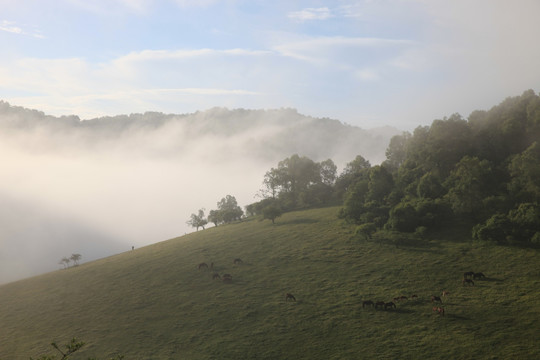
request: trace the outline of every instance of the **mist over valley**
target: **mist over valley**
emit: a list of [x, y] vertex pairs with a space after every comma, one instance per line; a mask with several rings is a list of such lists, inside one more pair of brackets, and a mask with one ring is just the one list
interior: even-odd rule
[[235, 196], [242, 207], [258, 200], [256, 195], [261, 186], [265, 172], [285, 158], [295, 153], [317, 161], [332, 159], [340, 170], [359, 154], [375, 165], [385, 160], [385, 150], [391, 137], [401, 132], [397, 128], [385, 127], [367, 130], [335, 120], [304, 116], [293, 109], [255, 110], [216, 108], [189, 114], [166, 114], [154, 112], [81, 120], [76, 116], [57, 117], [0, 102], [0, 146], [1, 172], [0, 195], [1, 207], [0, 228], [1, 254], [0, 283], [60, 268], [59, 259], [74, 253], [80, 253], [84, 262], [171, 238], [195, 230], [186, 224], [190, 214], [204, 207], [207, 211], [215, 208], [218, 201], [229, 194]]

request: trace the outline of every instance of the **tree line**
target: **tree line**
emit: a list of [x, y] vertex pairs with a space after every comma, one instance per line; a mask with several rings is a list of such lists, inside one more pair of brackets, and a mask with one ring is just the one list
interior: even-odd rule
[[[466, 120], [457, 113], [443, 119], [434, 120], [430, 126], [419, 126], [412, 133], [405, 132], [392, 138], [386, 150], [386, 160], [374, 167], [360, 155], [347, 164], [338, 176], [336, 164], [330, 159], [320, 162], [296, 154], [279, 162], [277, 166], [265, 173], [259, 194], [263, 199], [245, 207], [247, 217], [257, 215], [273, 221], [286, 211], [330, 205], [342, 205], [338, 217], [358, 225], [357, 233], [365, 238], [392, 239], [396, 241], [421, 240], [427, 236], [450, 237], [454, 234], [469, 234], [473, 239], [511, 245], [540, 246], [540, 98], [531, 89], [519, 96], [511, 97], [487, 111], [474, 110]], [[193, 215], [189, 223], [198, 229], [209, 221], [217, 225], [241, 218], [243, 213], [233, 196], [229, 196], [218, 203], [218, 209], [210, 212], [208, 220], [204, 220], [204, 211]], [[233, 216], [223, 216], [232, 208], [236, 209]]]
[[430, 233], [469, 233], [473, 239], [511, 245], [539, 246], [540, 240], [540, 99], [531, 89], [519, 96], [508, 98], [488, 111], [475, 111], [465, 120], [458, 114], [432, 122], [431, 126], [417, 127], [413, 133], [405, 133], [392, 138], [386, 152], [386, 159], [381, 165], [364, 169], [355, 173], [355, 179], [348, 188], [340, 215], [344, 219], [359, 224], [359, 232], [368, 237], [381, 230], [392, 232], [415, 234], [420, 237]]
[[205, 215], [206, 208], [199, 209], [197, 213], [192, 213], [187, 223], [189, 225], [196, 228], [197, 232], [201, 228], [205, 229], [205, 227], [209, 222], [217, 226], [224, 223], [230, 223], [241, 219], [244, 213], [241, 207], [239, 206], [235, 197], [231, 195], [227, 195], [217, 203], [217, 209], [209, 211], [208, 216]]

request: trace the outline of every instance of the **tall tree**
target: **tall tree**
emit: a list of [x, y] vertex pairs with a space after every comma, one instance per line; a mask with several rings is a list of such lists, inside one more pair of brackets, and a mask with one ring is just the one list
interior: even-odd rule
[[240, 220], [243, 214], [243, 211], [240, 206], [239, 207], [235, 197], [230, 195], [226, 195], [226, 197], [221, 199], [217, 204], [220, 220], [226, 223], [229, 223], [236, 220]]

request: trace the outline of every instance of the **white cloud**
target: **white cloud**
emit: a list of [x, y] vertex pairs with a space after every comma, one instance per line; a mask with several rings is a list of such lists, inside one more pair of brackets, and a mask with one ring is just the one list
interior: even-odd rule
[[348, 37], [337, 36], [335, 37], [321, 37], [305, 38], [300, 40], [284, 43], [274, 46], [274, 50], [283, 56], [309, 62], [318, 66], [326, 66], [330, 68], [356, 72], [360, 68], [382, 66], [386, 66], [395, 57], [415, 45], [414, 41], [399, 39]]
[[22, 34], [23, 32], [21, 28], [17, 26], [14, 25], [14, 23], [9, 21], [3, 20], [0, 24], [0, 30], [12, 33], [18, 34]]
[[288, 13], [288, 17], [291, 19], [302, 22], [312, 20], [324, 20], [334, 16], [331, 11], [328, 7], [323, 7], [319, 8], [308, 8], [298, 11]]
[[38, 30], [28, 31], [30, 30], [25, 30], [19, 26], [14, 22], [5, 20], [1, 20], [3, 21], [0, 21], [0, 31], [3, 31], [8, 32], [13, 34], [29, 36], [37, 38], [44, 38], [44, 35]]

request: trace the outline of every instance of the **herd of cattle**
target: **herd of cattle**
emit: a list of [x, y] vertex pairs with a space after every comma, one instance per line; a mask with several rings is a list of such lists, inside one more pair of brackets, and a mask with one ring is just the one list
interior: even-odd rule
[[[376, 309], [380, 308], [385, 310], [390, 309], [397, 309], [396, 303], [402, 301], [406, 301], [410, 299], [406, 296], [394, 297], [392, 301], [387, 302], [383, 301], [379, 301], [375, 302], [371, 300], [366, 300], [362, 302], [362, 307], [373, 307]], [[442, 296], [431, 295], [431, 303], [438, 305], [432, 307], [432, 311], [437, 314], [444, 316], [445, 314], [445, 310], [442, 306], [443, 302], [441, 299], [451, 294], [447, 291], [442, 291]], [[474, 286], [474, 282], [473, 279], [485, 279], [486, 277], [483, 273], [479, 272], [478, 273], [472, 272], [466, 272], [463, 274], [462, 285]], [[418, 296], [414, 293], [410, 298], [411, 300], [418, 301]]]
[[[397, 309], [396, 302], [405, 301], [409, 300], [409, 297], [403, 295], [398, 297], [394, 297], [392, 301], [384, 302], [386, 301], [378, 301], [366, 300], [362, 302], [362, 308], [371, 307], [378, 309], [382, 309], [386, 310], [391, 309]], [[220, 280], [224, 283], [232, 283], [232, 275], [227, 273], [220, 275], [218, 272], [214, 271], [214, 263], [212, 262], [209, 267], [207, 263], [203, 262], [198, 265], [198, 269], [209, 270], [213, 271], [212, 278], [214, 280]], [[445, 314], [445, 310], [442, 306], [443, 300], [441, 299], [451, 294], [447, 291], [442, 291], [441, 297], [439, 296], [431, 295], [431, 303], [438, 304], [438, 306], [433, 306], [432, 311], [437, 314], [444, 316]], [[463, 274], [462, 285], [474, 286], [474, 280], [483, 279], [487, 277], [481, 272], [474, 272], [470, 271]], [[296, 302], [295, 296], [290, 293], [285, 293], [285, 301], [292, 301]], [[239, 258], [233, 259], [233, 264], [236, 265], [242, 264], [244, 262]], [[411, 300], [416, 301], [420, 298], [415, 294], [414, 294], [410, 296]]]
[[[213, 271], [212, 278], [214, 280], [220, 280], [224, 283], [232, 283], [232, 275], [227, 273], [221, 275], [220, 276], [218, 272], [214, 271], [214, 263], [212, 262], [209, 267], [208, 264], [204, 262], [203, 262], [198, 265], [198, 270], [211, 270]], [[239, 258], [237, 258], [233, 260], [233, 264], [236, 265], [242, 264], [244, 262]]]

